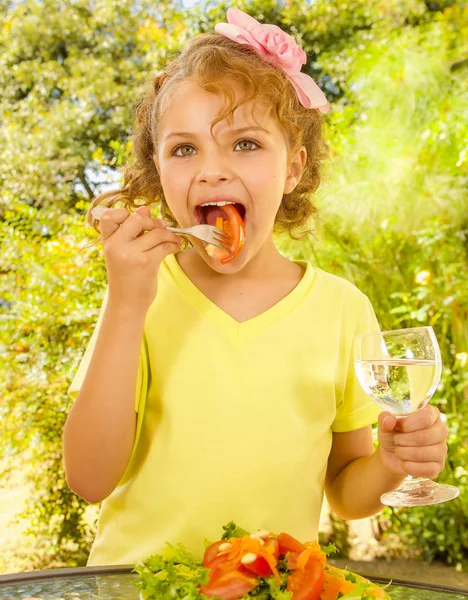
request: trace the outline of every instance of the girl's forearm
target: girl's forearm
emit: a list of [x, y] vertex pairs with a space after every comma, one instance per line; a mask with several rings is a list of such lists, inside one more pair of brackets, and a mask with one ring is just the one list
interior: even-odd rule
[[144, 328], [145, 316], [112, 304], [110, 298], [105, 310], [93, 354], [82, 386], [66, 422], [63, 434], [63, 450], [66, 475], [69, 487], [78, 495], [91, 502], [99, 502], [109, 495], [116, 486], [124, 473], [132, 451], [136, 429], [135, 396], [139, 357]]
[[387, 470], [381, 461], [379, 448], [373, 454], [356, 459], [344, 468], [333, 481], [328, 483], [326, 487], [326, 494], [329, 505], [340, 518], [348, 520], [369, 517], [382, 510], [383, 506], [380, 501], [380, 496], [384, 493], [394, 489], [404, 480], [404, 476], [396, 475]]

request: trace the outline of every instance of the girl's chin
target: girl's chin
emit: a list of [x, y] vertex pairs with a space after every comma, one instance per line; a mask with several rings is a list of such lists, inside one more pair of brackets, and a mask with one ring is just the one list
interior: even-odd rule
[[221, 262], [216, 258], [209, 256], [205, 251], [204, 258], [208, 264], [211, 268], [219, 273], [223, 273], [227, 274], [239, 272], [245, 265], [245, 254], [241, 251], [236, 257], [231, 260], [227, 262]]
[[[196, 249], [198, 253], [210, 267], [210, 268], [219, 273], [228, 274], [232, 274], [240, 271], [245, 265], [247, 261], [246, 249], [243, 247], [238, 254], [233, 258], [227, 261], [228, 255], [223, 256], [223, 253], [214, 253], [208, 249], [208, 252], [204, 243], [196, 244]], [[226, 262], [221, 262], [223, 258]]]

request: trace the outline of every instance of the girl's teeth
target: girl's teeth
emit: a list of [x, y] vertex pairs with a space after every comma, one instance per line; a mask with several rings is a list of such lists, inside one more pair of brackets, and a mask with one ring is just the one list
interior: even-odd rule
[[234, 202], [228, 201], [219, 201], [221, 202], [206, 203], [200, 206], [223, 206], [229, 204], [235, 204]]

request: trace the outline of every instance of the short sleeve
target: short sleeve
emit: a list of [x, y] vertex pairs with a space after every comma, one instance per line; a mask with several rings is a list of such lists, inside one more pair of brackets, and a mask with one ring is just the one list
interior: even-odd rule
[[362, 389], [355, 372], [353, 355], [354, 337], [370, 333], [378, 333], [380, 329], [374, 310], [368, 298], [364, 295], [364, 306], [356, 322], [351, 339], [347, 339], [343, 358], [346, 370], [344, 391], [338, 403], [336, 415], [331, 427], [333, 432], [344, 432], [356, 430], [375, 423], [381, 410]]
[[[68, 390], [68, 394], [74, 401], [80, 390], [93, 354], [96, 342], [102, 322], [108, 297], [108, 290], [106, 289], [97, 322], [95, 328], [81, 360], [76, 373]], [[135, 398], [135, 412], [142, 412], [145, 404], [148, 384], [148, 361], [145, 338], [142, 344], [139, 358]]]

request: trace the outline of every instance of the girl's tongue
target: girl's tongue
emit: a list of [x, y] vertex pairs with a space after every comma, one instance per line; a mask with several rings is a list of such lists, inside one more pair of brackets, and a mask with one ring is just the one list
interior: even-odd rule
[[214, 206], [208, 206], [204, 208], [204, 213], [205, 219], [207, 224], [214, 226], [216, 226], [217, 219], [220, 218], [224, 220], [228, 218], [222, 207]]

